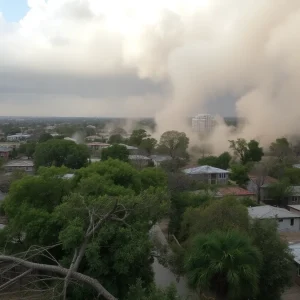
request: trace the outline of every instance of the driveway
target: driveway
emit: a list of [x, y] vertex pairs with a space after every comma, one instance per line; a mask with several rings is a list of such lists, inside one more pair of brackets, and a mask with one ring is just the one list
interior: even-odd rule
[[300, 287], [298, 285], [294, 285], [282, 295], [282, 300], [299, 300], [300, 298]]

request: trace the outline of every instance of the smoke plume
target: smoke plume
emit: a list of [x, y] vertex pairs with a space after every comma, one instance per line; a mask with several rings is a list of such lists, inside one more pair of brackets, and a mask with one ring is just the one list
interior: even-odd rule
[[[0, 31], [3, 35], [3, 48], [0, 53], [5, 59], [5, 66], [19, 66], [32, 69], [36, 72], [82, 73], [91, 76], [135, 73], [140, 77], [163, 83], [168, 93], [160, 103], [154, 102], [157, 107], [155, 115], [159, 133], [169, 130], [186, 131], [194, 144], [199, 143], [197, 136], [191, 133], [187, 117], [206, 112], [209, 101], [219, 101], [219, 106], [223, 108], [228, 97], [236, 99], [236, 116], [247, 119], [246, 126], [241, 126], [235, 131], [221, 122], [209, 140], [214, 146], [214, 152], [220, 152], [228, 149], [228, 139], [243, 137], [247, 139], [258, 138], [264, 146], [279, 136], [297, 134], [300, 117], [300, 42], [298, 31], [300, 27], [300, 0], [263, 0], [259, 1], [247, 0], [162, 0], [158, 1], [114, 0], [104, 2], [96, 0], [30, 0], [31, 10], [16, 28], [3, 23]], [[141, 103], [134, 108], [136, 117], [140, 117], [139, 110], [144, 105], [141, 97]], [[147, 96], [144, 101], [150, 101]]]

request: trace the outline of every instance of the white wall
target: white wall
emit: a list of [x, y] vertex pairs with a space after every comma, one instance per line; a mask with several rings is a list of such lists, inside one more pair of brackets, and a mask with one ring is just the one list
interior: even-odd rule
[[294, 224], [295, 225], [291, 226], [291, 220], [290, 218], [288, 219], [282, 219], [282, 220], [280, 223], [278, 219], [278, 231], [289, 232], [299, 232], [300, 230], [300, 218], [294, 218]]

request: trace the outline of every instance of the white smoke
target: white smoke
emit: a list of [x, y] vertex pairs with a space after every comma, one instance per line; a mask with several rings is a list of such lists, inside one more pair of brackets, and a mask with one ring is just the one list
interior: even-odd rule
[[[228, 149], [228, 139], [242, 136], [248, 139], [258, 137], [265, 146], [276, 137], [288, 134], [297, 134], [300, 117], [300, 103], [298, 99], [300, 92], [300, 40], [297, 35], [300, 24], [300, 0], [263, 0], [259, 1], [247, 0], [168, 0], [152, 1], [130, 0], [111, 0], [106, 2], [95, 0], [29, 0], [31, 10], [19, 25], [7, 30], [7, 25], [0, 20], [3, 45], [0, 50], [6, 66], [20, 66], [42, 72], [51, 72], [80, 73], [92, 75], [106, 74], [110, 76], [121, 73], [134, 72], [141, 77], [159, 81], [167, 81], [170, 87], [170, 93], [165, 102], [160, 105], [155, 117], [158, 124], [158, 132], [174, 129], [190, 132], [187, 117], [206, 110], [207, 104], [213, 98], [222, 99], [224, 95], [230, 95], [236, 99], [236, 116], [247, 119], [247, 125], [234, 132], [223, 124], [218, 127], [211, 138], [216, 153]], [[136, 117], [140, 117], [139, 110], [142, 104], [134, 109]], [[197, 142], [197, 137], [191, 134], [191, 140]]]

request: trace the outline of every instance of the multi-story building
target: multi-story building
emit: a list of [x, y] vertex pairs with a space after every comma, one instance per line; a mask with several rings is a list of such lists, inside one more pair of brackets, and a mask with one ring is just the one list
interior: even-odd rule
[[208, 133], [212, 131], [216, 124], [215, 117], [209, 114], [199, 114], [193, 118], [192, 119], [192, 130], [195, 132], [204, 133]]

